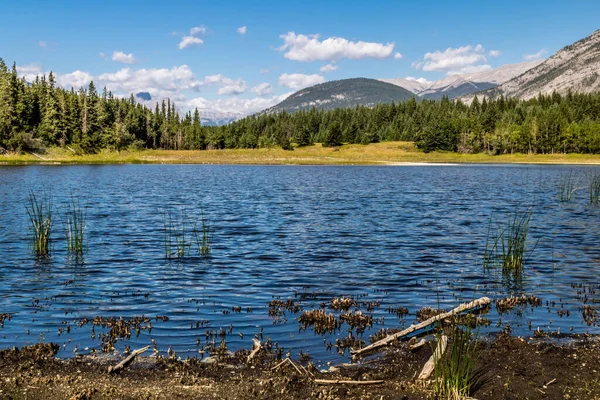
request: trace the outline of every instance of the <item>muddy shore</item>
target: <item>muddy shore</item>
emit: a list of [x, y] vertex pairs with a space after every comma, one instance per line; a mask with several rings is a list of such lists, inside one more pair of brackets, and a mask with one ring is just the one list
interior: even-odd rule
[[[307, 358], [294, 364], [286, 363], [274, 369], [281, 361], [276, 355], [265, 352], [260, 353], [248, 363], [249, 349], [232, 353], [224, 352], [206, 360], [193, 359], [183, 360], [165, 357], [138, 357], [131, 365], [119, 374], [108, 374], [108, 367], [116, 365], [122, 356], [80, 356], [70, 359], [55, 359], [57, 345], [41, 344], [20, 349], [8, 349], [0, 351], [0, 398], [15, 399], [297, 399], [434, 399], [431, 383], [416, 382], [415, 378], [432, 353], [432, 346], [426, 345], [415, 351], [410, 351], [406, 343], [395, 343], [384, 352], [352, 364], [331, 367], [327, 370], [317, 370]], [[600, 339], [595, 336], [580, 336], [560, 339], [515, 337], [504, 334], [492, 340], [479, 342], [475, 367], [480, 377], [471, 394], [474, 399], [589, 399], [600, 398]], [[383, 380], [380, 384], [358, 385], [339, 383], [318, 384], [317, 379], [365, 381]]]

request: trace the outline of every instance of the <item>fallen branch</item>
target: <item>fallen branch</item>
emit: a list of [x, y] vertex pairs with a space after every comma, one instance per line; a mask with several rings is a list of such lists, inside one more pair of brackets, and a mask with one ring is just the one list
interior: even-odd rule
[[150, 346], [146, 346], [146, 347], [136, 350], [135, 350], [126, 358], [114, 367], [110, 366], [108, 368], [108, 373], [118, 373], [132, 363], [136, 356], [143, 353], [150, 348]]
[[421, 339], [420, 341], [409, 346], [409, 351], [414, 351], [424, 346], [427, 342], [425, 339]]
[[397, 333], [388, 336], [366, 347], [354, 351], [352, 357], [356, 357], [361, 354], [388, 345], [398, 339], [420, 330], [428, 327], [436, 322], [466, 311], [485, 306], [490, 305], [490, 299], [486, 296], [481, 298], [461, 305], [448, 312], [440, 314], [430, 318], [425, 321], [412, 326]]
[[316, 379], [313, 381], [317, 384], [340, 384], [361, 385], [368, 385], [381, 384], [385, 382], [382, 380], [363, 381], [341, 380], [330, 380]]
[[31, 152], [28, 153], [42, 160], [47, 161], [47, 159], [35, 153]]
[[247, 358], [247, 362], [249, 363], [258, 353], [262, 348], [262, 345], [260, 341], [254, 338], [253, 341], [253, 349], [252, 351]]
[[445, 352], [447, 345], [448, 339], [446, 335], [442, 335], [438, 343], [434, 352], [424, 366], [420, 374], [416, 380], [425, 380], [429, 378], [434, 370], [435, 365]]

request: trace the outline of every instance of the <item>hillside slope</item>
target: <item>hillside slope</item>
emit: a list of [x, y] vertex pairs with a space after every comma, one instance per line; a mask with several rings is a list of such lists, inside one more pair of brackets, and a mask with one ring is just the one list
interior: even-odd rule
[[277, 113], [282, 111], [293, 112], [314, 108], [328, 110], [339, 108], [355, 107], [356, 105], [373, 106], [379, 103], [387, 103], [405, 101], [416, 95], [401, 87], [374, 79], [360, 78], [347, 79], [327, 82], [303, 89], [291, 95], [280, 103], [264, 111], [266, 113]]
[[584, 93], [600, 92], [600, 29], [591, 35], [560, 50], [541, 64], [493, 89], [482, 93], [487, 96], [494, 97], [501, 95], [526, 99], [534, 97], [540, 93], [549, 94], [555, 91], [565, 95], [568, 91]]

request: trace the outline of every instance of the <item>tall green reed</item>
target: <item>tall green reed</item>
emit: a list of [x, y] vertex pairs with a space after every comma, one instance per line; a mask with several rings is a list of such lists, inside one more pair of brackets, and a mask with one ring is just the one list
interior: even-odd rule
[[589, 186], [589, 196], [590, 204], [598, 205], [600, 201], [600, 172], [595, 171], [588, 174]]
[[182, 258], [189, 254], [189, 250], [191, 246], [189, 239], [191, 232], [188, 231], [189, 225], [189, 219], [184, 209], [183, 209], [178, 213], [170, 209], [166, 209], [164, 212], [164, 242], [165, 258]]
[[577, 172], [573, 170], [568, 170], [570, 171], [562, 174], [559, 180], [559, 200], [562, 202], [567, 202], [571, 201], [573, 195], [578, 188], [579, 178]]
[[[478, 375], [475, 371], [475, 364], [477, 357], [477, 340], [479, 335], [478, 331], [473, 332], [467, 323], [463, 329], [459, 324], [458, 315], [451, 318], [451, 325], [449, 328], [450, 344], [449, 348], [444, 355], [437, 360], [434, 367], [434, 391], [440, 399], [449, 399], [456, 400], [468, 398], [472, 393], [472, 391], [478, 380]], [[439, 343], [443, 329], [440, 329], [437, 337]]]
[[44, 257], [49, 255], [50, 245], [50, 239], [52, 231], [52, 204], [50, 196], [44, 192], [40, 199], [32, 189], [27, 196], [26, 211], [29, 218], [29, 224], [32, 237], [32, 251], [39, 257]]
[[85, 237], [87, 218], [87, 213], [84, 207], [82, 207], [80, 199], [72, 196], [67, 206], [66, 214], [66, 220], [65, 224], [67, 249], [69, 253], [79, 257], [83, 255], [86, 249], [85, 242]]
[[208, 257], [211, 253], [213, 236], [212, 227], [209, 221], [205, 217], [203, 210], [201, 210], [201, 214], [200, 219], [195, 225], [193, 230], [196, 244], [199, 254], [204, 257]]
[[494, 228], [492, 216], [490, 219], [484, 254], [483, 265], [485, 269], [499, 268], [505, 276], [511, 275], [514, 277], [520, 277], [525, 267], [526, 262], [536, 246], [529, 251], [527, 247], [532, 210], [529, 209], [523, 213], [515, 212], [508, 215], [506, 222], [497, 224]]

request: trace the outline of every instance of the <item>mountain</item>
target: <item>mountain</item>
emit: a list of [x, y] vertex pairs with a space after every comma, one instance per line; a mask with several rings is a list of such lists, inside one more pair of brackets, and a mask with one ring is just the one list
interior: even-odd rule
[[451, 98], [456, 98], [493, 88], [515, 77], [540, 64], [541, 60], [512, 64], [507, 64], [491, 70], [467, 74], [453, 75], [434, 82], [428, 82], [422, 79], [417, 80], [413, 78], [405, 79], [400, 78], [384, 79], [383, 81], [401, 86], [411, 91], [420, 97], [428, 99], [440, 99], [444, 96]]
[[600, 91], [600, 29], [591, 35], [560, 50], [541, 64], [489, 91], [481, 93], [489, 97], [495, 97], [501, 95], [526, 99], [534, 97], [540, 93], [549, 94], [555, 91], [562, 94], [573, 92], [588, 93]]
[[327, 82], [303, 89], [291, 95], [280, 103], [262, 112], [265, 113], [277, 113], [282, 111], [293, 112], [315, 108], [327, 110], [342, 108], [355, 107], [356, 105], [373, 106], [379, 103], [401, 102], [415, 96], [408, 90], [393, 84], [373, 79], [361, 78], [354, 78]]
[[136, 99], [144, 101], [151, 101], [152, 99], [152, 97], [150, 93], [148, 92], [139, 92], [135, 94]]

